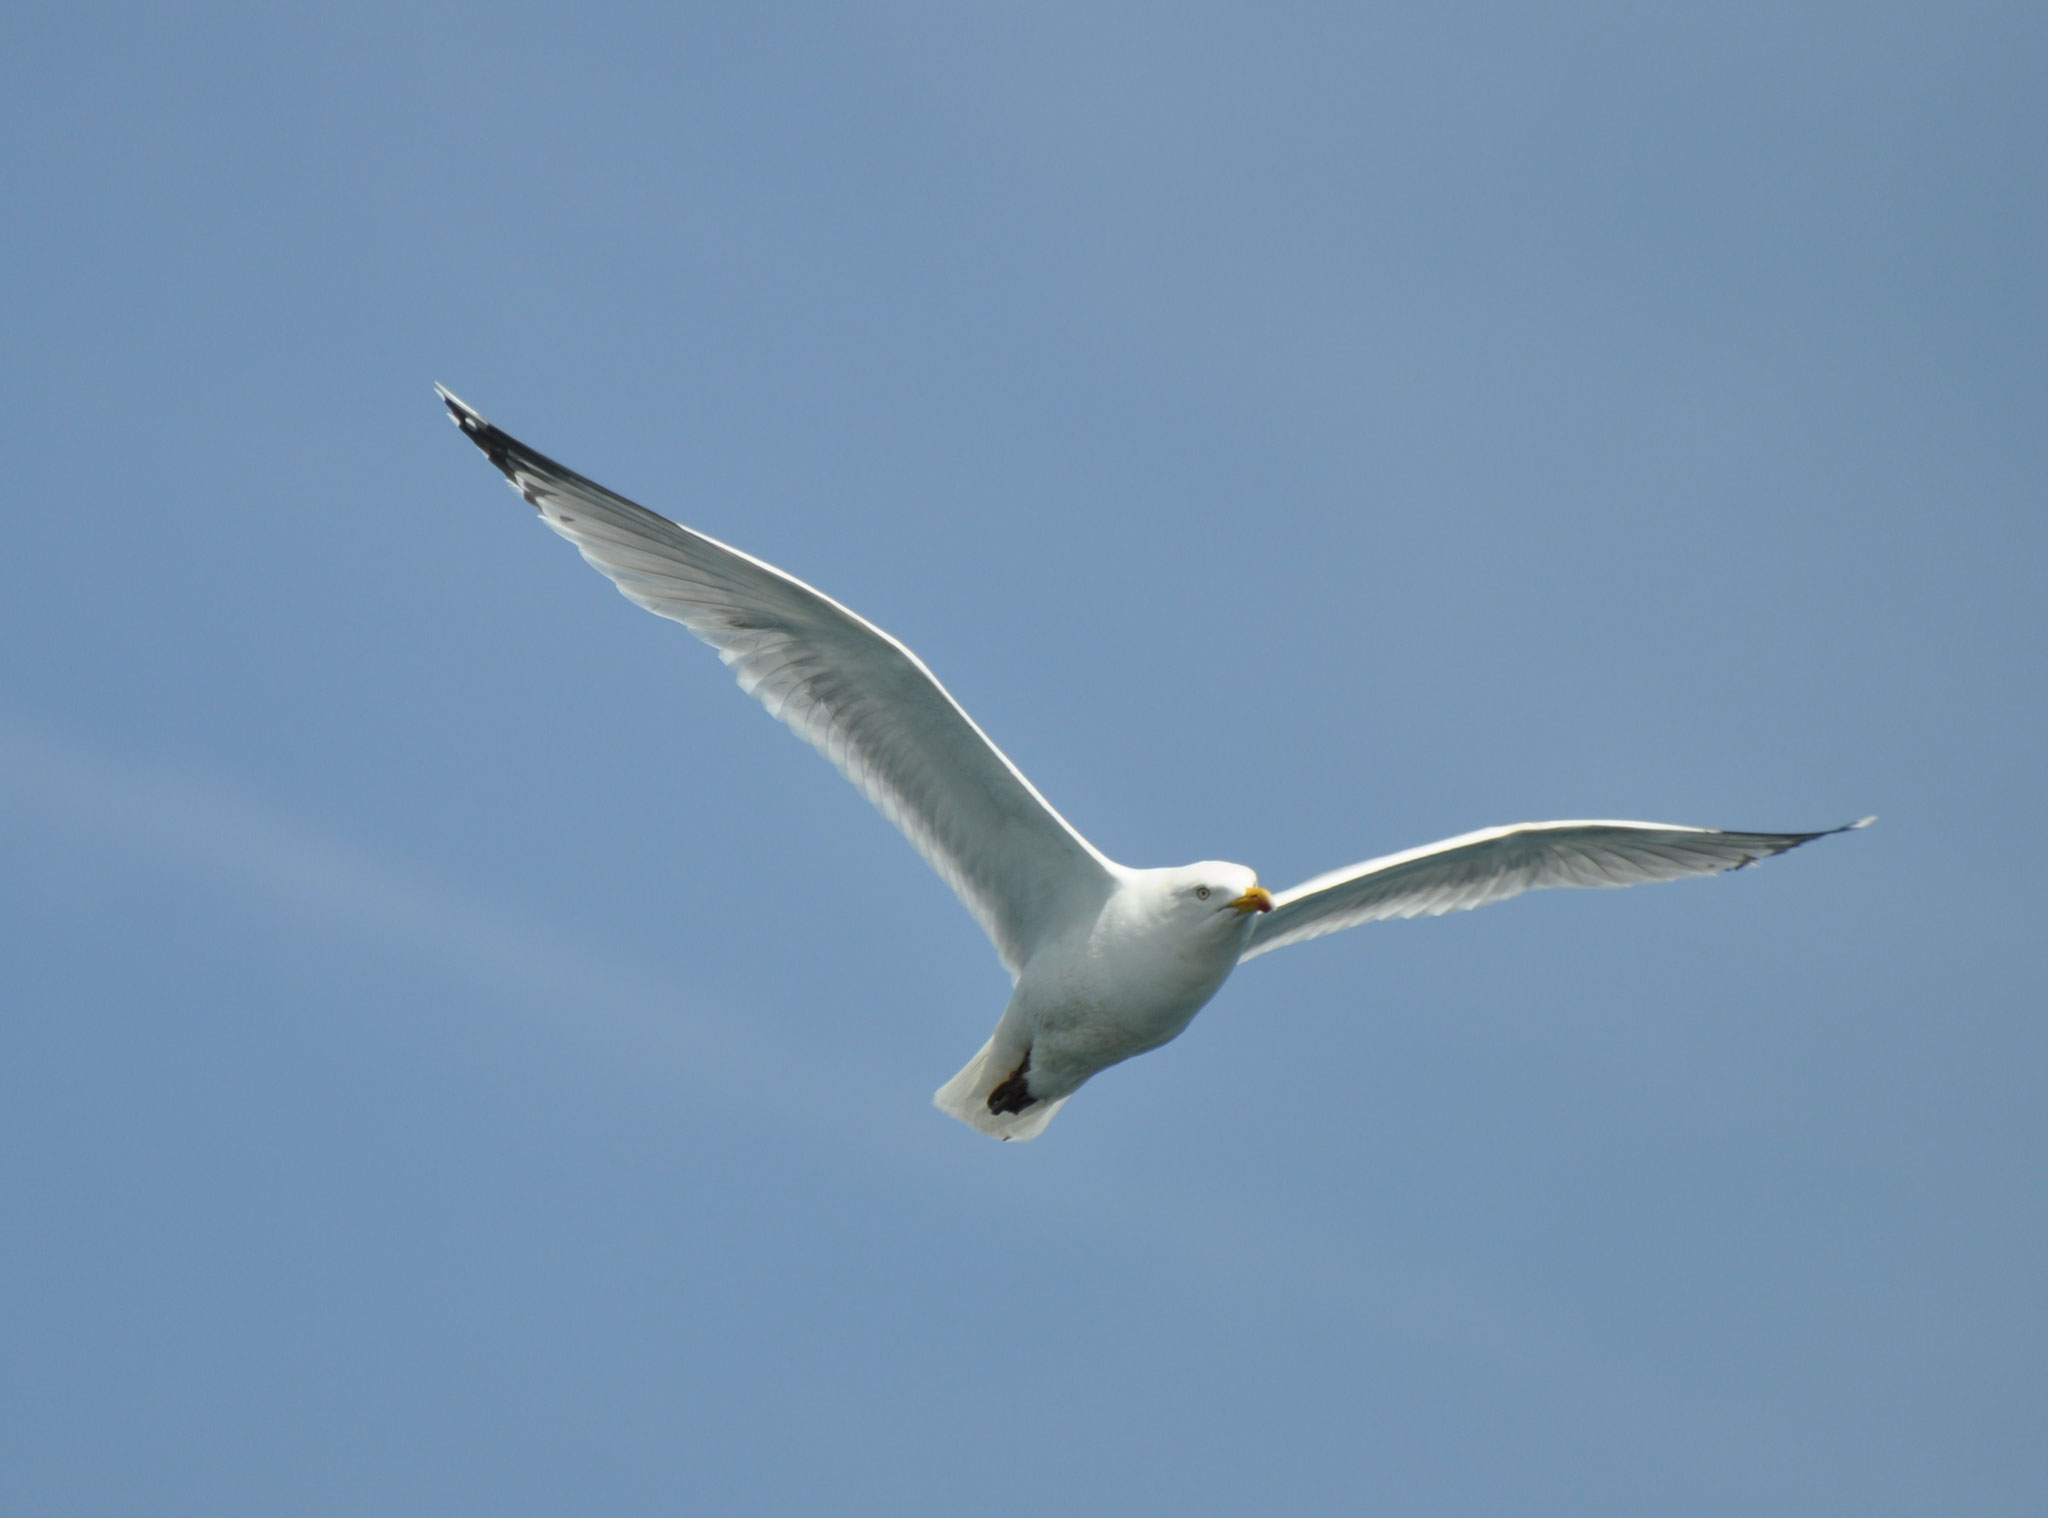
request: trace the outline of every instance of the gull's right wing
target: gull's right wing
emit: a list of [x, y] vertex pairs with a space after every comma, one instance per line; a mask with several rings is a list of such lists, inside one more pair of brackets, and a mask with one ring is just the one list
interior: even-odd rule
[[1556, 821], [1486, 829], [1325, 874], [1275, 895], [1273, 910], [1260, 918], [1241, 960], [1339, 930], [1382, 919], [1438, 915], [1492, 904], [1530, 890], [1558, 887], [1619, 887], [1718, 873], [1743, 867], [1830, 834], [1868, 826], [1872, 817], [1842, 827], [1807, 833], [1750, 833], [1631, 821]]
[[1100, 905], [1114, 885], [1114, 866], [1061, 817], [982, 732], [910, 649], [846, 608], [779, 569], [634, 504], [523, 445], [437, 385], [454, 421], [552, 527], [638, 606], [680, 623], [717, 650], [745, 690], [833, 762], [908, 839], [956, 892], [987, 933], [1013, 977], [1043, 937]]

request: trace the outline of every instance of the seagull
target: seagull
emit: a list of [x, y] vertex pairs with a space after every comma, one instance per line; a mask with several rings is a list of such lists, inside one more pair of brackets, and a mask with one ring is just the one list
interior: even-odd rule
[[827, 758], [900, 830], [979, 922], [1013, 981], [1013, 993], [990, 1038], [933, 1097], [937, 1108], [997, 1140], [1032, 1140], [1092, 1075], [1177, 1038], [1242, 961], [1365, 922], [1459, 912], [1550, 887], [1618, 887], [1726, 872], [1876, 819], [1813, 832], [1764, 833], [1618, 820], [1549, 821], [1488, 828], [1332, 871], [1275, 894], [1246, 865], [1212, 860], [1166, 868], [1131, 868], [1109, 859], [1066, 821], [994, 744], [909, 647], [787, 572], [629, 501], [517, 441], [437, 384], [452, 420], [550, 526], [637, 606], [679, 623], [716, 649], [743, 689]]

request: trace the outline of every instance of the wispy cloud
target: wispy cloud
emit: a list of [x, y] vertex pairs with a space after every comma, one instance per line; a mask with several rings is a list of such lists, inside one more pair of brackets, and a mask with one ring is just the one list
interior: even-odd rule
[[645, 1056], [656, 1048], [675, 1052], [679, 1079], [701, 1081], [701, 1071], [717, 1070], [720, 1096], [753, 1091], [769, 1117], [787, 1118], [788, 1082], [804, 1075], [772, 1024], [728, 1007], [706, 1009], [693, 988], [516, 905], [488, 899], [415, 863], [390, 857], [222, 779], [165, 761], [110, 750], [17, 711], [0, 713], [0, 811], [57, 835], [221, 890], [245, 903], [252, 923], [278, 913], [314, 932], [419, 963], [469, 983], [520, 1011], [558, 1014], [590, 1037], [610, 1040]]
[[572, 991], [630, 1001], [645, 999], [654, 990], [602, 955], [504, 907], [482, 904], [460, 890], [210, 778], [164, 763], [110, 752], [11, 712], [0, 726], [0, 803], [59, 830], [224, 887], [307, 919], [338, 935], [372, 939], [386, 947], [416, 954], [484, 983], [531, 993]]

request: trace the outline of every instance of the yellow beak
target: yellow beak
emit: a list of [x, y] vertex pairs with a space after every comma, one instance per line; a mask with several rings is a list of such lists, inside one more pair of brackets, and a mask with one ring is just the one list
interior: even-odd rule
[[1228, 904], [1242, 914], [1254, 912], [1270, 912], [1274, 905], [1272, 895], [1262, 887], [1255, 885], [1242, 895]]

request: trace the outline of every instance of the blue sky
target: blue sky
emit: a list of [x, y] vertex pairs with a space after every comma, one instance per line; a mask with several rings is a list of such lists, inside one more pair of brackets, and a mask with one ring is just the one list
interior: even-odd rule
[[[557, 7], [20, 7], [0, 26], [7, 271], [0, 337], [14, 531], [0, 570], [0, 910], [9, 1054], [0, 1064], [0, 1506], [34, 1513], [733, 1512], [2037, 1513], [2048, 1498], [2042, 834], [2047, 22], [2030, 6]], [[1250, 965], [1177, 1044], [1101, 1077], [1036, 1145], [990, 1145], [927, 1106], [1000, 1012], [1008, 983], [966, 912], [838, 776], [739, 695], [707, 649], [623, 602], [523, 508], [439, 413], [433, 380], [575, 468], [804, 576], [909, 642], [1068, 818], [1126, 863], [1241, 858], [1273, 884], [1490, 823], [1591, 814], [1775, 830], [1884, 821], [1735, 878], [1622, 893], [1553, 893], [1455, 919], [1373, 926]]]

